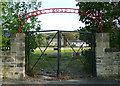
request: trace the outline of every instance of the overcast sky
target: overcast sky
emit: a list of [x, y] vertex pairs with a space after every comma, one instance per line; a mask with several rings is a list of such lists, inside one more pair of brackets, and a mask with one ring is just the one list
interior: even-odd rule
[[[79, 16], [78, 14], [74, 14], [60, 13], [53, 13], [55, 14], [51, 13], [53, 14], [48, 14], [40, 15], [39, 18], [41, 21], [41, 29], [44, 30], [74, 30], [79, 29], [80, 26], [84, 26], [85, 25], [80, 22], [79, 21]], [[53, 8], [79, 8], [77, 7], [76, 6], [77, 2], [74, 0], [40, 0], [42, 1], [42, 5], [40, 9]]]

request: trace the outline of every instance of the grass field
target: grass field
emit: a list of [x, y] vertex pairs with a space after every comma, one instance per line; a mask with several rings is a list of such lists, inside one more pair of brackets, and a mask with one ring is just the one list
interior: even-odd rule
[[[82, 70], [85, 60], [86, 60], [84, 56], [81, 55], [77, 56], [73, 56], [73, 50], [70, 48], [65, 48], [63, 49], [62, 47], [61, 51], [60, 66], [61, 70], [67, 70], [66, 73], [67, 75], [68, 73], [75, 74], [76, 72], [76, 75], [79, 71], [79, 73], [83, 71]], [[51, 48], [47, 49], [46, 51], [39, 61], [34, 69], [31, 73], [35, 76], [35, 75], [44, 74], [50, 73], [50, 74], [54, 75], [56, 74], [57, 66], [58, 59], [57, 58], [57, 51]], [[32, 67], [38, 59], [40, 57], [41, 53], [41, 51], [37, 49], [35, 50], [33, 51], [35, 52], [31, 52], [30, 57], [30, 68], [32, 68]], [[73, 49], [77, 52], [79, 48], [75, 48]], [[85, 48], [84, 50], [88, 50], [90, 48]], [[83, 50], [80, 50], [80, 52], [83, 51]], [[44, 49], [43, 47], [42, 52]]]

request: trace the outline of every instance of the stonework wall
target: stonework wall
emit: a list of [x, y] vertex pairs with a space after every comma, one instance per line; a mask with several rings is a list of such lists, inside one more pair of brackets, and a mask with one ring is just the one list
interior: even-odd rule
[[[96, 36], [96, 66], [97, 76], [104, 76], [102, 77], [111, 76], [116, 76], [120, 75], [120, 52], [114, 52], [110, 49], [109, 44], [109, 34], [107, 33], [97, 33]], [[107, 52], [106, 50], [107, 48]]]
[[10, 55], [10, 51], [2, 51], [2, 57], [3, 67], [3, 71], [2, 69], [3, 73], [3, 77], [4, 79], [7, 75], [6, 71], [7, 73], [8, 71], [6, 67], [10, 65], [9, 62], [11, 61], [9, 61], [11, 57]]
[[11, 41], [10, 39], [11, 43], [11, 47], [10, 51], [8, 51], [2, 52], [2, 59], [3, 57], [2, 61], [4, 65], [3, 73], [3, 77], [6, 78], [19, 80], [23, 80], [23, 79], [25, 75], [25, 34], [21, 33], [17, 34], [19, 33], [15, 34], [11, 36]]

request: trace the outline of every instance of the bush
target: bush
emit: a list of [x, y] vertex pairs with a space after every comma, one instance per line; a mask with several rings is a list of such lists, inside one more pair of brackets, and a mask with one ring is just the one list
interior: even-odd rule
[[82, 58], [85, 60], [84, 67], [86, 72], [88, 73], [92, 73], [93, 68], [92, 70], [93, 66], [93, 59], [94, 55], [93, 57], [93, 51], [90, 49], [86, 50], [85, 49], [82, 53], [82, 57], [83, 56]]

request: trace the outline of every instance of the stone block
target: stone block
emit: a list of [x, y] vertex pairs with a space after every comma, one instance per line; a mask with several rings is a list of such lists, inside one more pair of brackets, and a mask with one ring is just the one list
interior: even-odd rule
[[25, 51], [25, 47], [22, 46], [20, 49], [20, 51]]
[[23, 38], [19, 39], [21, 41], [19, 42], [25, 43], [25, 39]]
[[99, 57], [103, 57], [104, 56], [104, 52], [103, 51], [105, 50], [102, 49], [96, 48], [96, 56]]
[[119, 50], [111, 48], [107, 48], [106, 47], [105, 52], [117, 52]]
[[2, 83], [3, 75], [3, 65], [1, 57], [0, 59], [0, 85]]
[[107, 72], [113, 72], [113, 68], [109, 67], [106, 67], [105, 70]]
[[105, 52], [104, 54], [104, 58], [109, 59], [113, 59], [113, 53], [111, 52]]
[[18, 55], [20, 56], [15, 56], [16, 60], [19, 61], [24, 61], [25, 59], [25, 57], [23, 56]]
[[4, 67], [15, 67], [15, 64], [13, 64], [10, 62], [6, 62], [5, 64], [4, 62]]
[[113, 59], [117, 59], [120, 60], [120, 52], [113, 52]]
[[18, 50], [18, 47], [16, 46], [11, 46], [11, 52], [14, 52]]
[[5, 59], [5, 62], [14, 62], [16, 60], [13, 58], [9, 58]]
[[96, 63], [100, 64], [101, 62], [102, 64], [102, 60], [100, 59], [96, 59]]
[[112, 65], [112, 61], [114, 60], [111, 59], [103, 59], [101, 62], [103, 63], [101, 64]]
[[101, 59], [102, 61], [103, 57], [96, 56], [96, 59]]
[[100, 42], [109, 42], [109, 33], [96, 33], [96, 38], [97, 40], [95, 41]]
[[17, 67], [24, 67], [25, 66], [24, 63], [17, 63]]
[[17, 33], [16, 36], [18, 38], [25, 38], [25, 34], [23, 33]]

